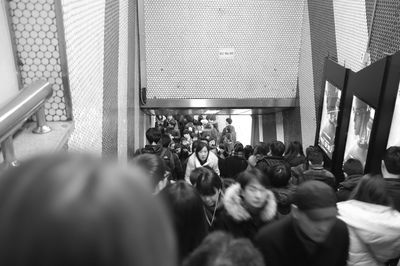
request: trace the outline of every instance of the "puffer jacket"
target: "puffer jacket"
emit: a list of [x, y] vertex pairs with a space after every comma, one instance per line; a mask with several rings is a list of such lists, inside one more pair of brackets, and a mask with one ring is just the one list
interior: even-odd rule
[[223, 202], [224, 206], [224, 209], [217, 229], [226, 231], [237, 237], [244, 237], [252, 240], [259, 229], [263, 226], [276, 219], [277, 219], [277, 204], [273, 191], [267, 190], [266, 198], [267, 202], [263, 209], [259, 212], [257, 216], [252, 215], [244, 206], [241, 194], [242, 190], [239, 183], [235, 183], [226, 189]]
[[400, 256], [400, 213], [390, 207], [363, 202], [355, 200], [348, 201], [337, 203], [339, 216], [347, 225], [349, 230], [350, 244], [348, 262], [348, 266], [379, 266], [384, 265], [388, 260]]
[[199, 160], [196, 156], [196, 153], [194, 153], [188, 158], [185, 175], [185, 179], [189, 184], [190, 182], [190, 175], [193, 170], [200, 167], [208, 166], [214, 170], [218, 175], [220, 175], [220, 171], [218, 165], [218, 157], [212, 152], [208, 152], [208, 156], [206, 161], [202, 166]]

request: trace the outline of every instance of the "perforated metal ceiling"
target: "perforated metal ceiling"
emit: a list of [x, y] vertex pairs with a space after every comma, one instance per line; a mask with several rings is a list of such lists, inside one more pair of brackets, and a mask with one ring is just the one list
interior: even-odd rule
[[[206, 1], [176, 0], [166, 0], [154, 1], [144, 0], [145, 48], [148, 98], [185, 98], [189, 99], [208, 98], [295, 98], [299, 60], [303, 4], [303, 0], [284, 1], [280, 0], [258, 1], [233, 1], [211, 0]], [[234, 59], [219, 59], [219, 50], [226, 48], [234, 48]]]

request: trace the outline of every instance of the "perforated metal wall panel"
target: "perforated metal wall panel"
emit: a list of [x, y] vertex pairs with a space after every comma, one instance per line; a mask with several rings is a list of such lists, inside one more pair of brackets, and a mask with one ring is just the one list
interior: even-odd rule
[[[400, 50], [400, 1], [386, 0], [379, 0], [377, 3], [375, 16], [372, 30], [371, 39], [370, 49], [371, 53], [371, 62], [374, 62], [384, 57], [385, 55], [394, 53]], [[367, 8], [367, 16], [369, 24], [370, 25], [372, 18], [372, 14], [375, 0], [365, 0]]]
[[328, 55], [333, 61], [337, 60], [336, 36], [335, 31], [335, 24], [333, 6], [333, 0], [326, 0], [322, 1], [318, 0], [308, 0], [308, 7], [310, 26], [311, 45], [314, 88], [314, 93], [316, 116], [317, 123], [319, 123], [321, 111], [320, 100], [322, 88], [324, 64], [325, 60]]
[[103, 105], [103, 75], [104, 53], [104, 35], [105, 1], [99, 0], [62, 0], [62, 4], [64, 16], [64, 20], [66, 47], [70, 81], [73, 112], [75, 123], [75, 129], [69, 141], [69, 146], [70, 150], [84, 151], [89, 151], [100, 155], [102, 151], [102, 127]]
[[103, 94], [103, 142], [102, 144], [104, 156], [117, 156], [118, 144], [118, 81], [119, 39], [119, 1], [111, 0], [106, 0], [105, 9], [104, 50], [104, 59]]
[[[296, 98], [296, 91], [300, 46], [303, 5], [303, 0], [284, 1], [280, 0], [257, 1], [253, 0], [242, 1], [204, 0], [200, 1], [182, 0], [164, 0], [156, 1], [144, 0], [145, 50], [147, 73], [147, 86], [148, 98], [186, 98], [190, 99], [205, 98]], [[234, 48], [234, 59], [219, 59], [219, 51], [224, 48]]]
[[53, 95], [45, 104], [46, 121], [63, 121], [68, 119], [66, 102], [65, 102], [60, 59], [60, 50], [58, 38], [54, 0], [36, 0], [32, 1], [20, 0], [13, 0], [8, 3], [11, 9], [12, 25], [16, 41], [18, 57], [21, 63], [20, 68], [22, 80], [24, 85], [29, 84], [38, 79], [45, 79], [52, 85], [53, 91]]
[[119, 46], [118, 87], [118, 158], [122, 161], [126, 161], [127, 157], [127, 120], [128, 122], [127, 113], [127, 104], [128, 98], [127, 94], [128, 86], [128, 16], [129, 0], [120, 0], [119, 7]]
[[299, 73], [299, 96], [302, 140], [303, 148], [314, 144], [316, 128], [316, 116], [315, 111], [314, 90], [313, 67], [311, 46], [310, 25], [308, 6], [306, 3], [304, 9], [304, 14], [302, 26], [302, 39], [300, 60]]
[[333, 0], [334, 6], [335, 24], [336, 32], [337, 54], [338, 63], [347, 67], [354, 71], [358, 71], [363, 68], [362, 56], [366, 51], [368, 39], [368, 30], [366, 16], [365, 0], [354, 0], [350, 1], [346, 0]]

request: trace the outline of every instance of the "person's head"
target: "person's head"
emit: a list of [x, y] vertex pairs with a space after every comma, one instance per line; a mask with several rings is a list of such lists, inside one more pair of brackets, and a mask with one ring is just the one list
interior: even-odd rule
[[291, 176], [290, 164], [289, 166], [287, 163], [281, 162], [283, 163], [278, 163], [270, 167], [268, 172], [271, 183], [272, 186], [277, 188], [281, 187], [285, 187], [287, 186]]
[[217, 231], [208, 235], [197, 249], [192, 252], [184, 261], [183, 266], [264, 266], [264, 261], [261, 254], [248, 239], [242, 238], [235, 238], [231, 235], [221, 231]]
[[382, 173], [384, 177], [388, 177], [389, 175], [400, 176], [400, 146], [392, 146], [387, 149], [383, 158], [382, 163]]
[[190, 179], [191, 183], [195, 186], [201, 197], [203, 201], [206, 206], [211, 207], [215, 206], [219, 199], [220, 194], [222, 190], [222, 183], [221, 179], [214, 170], [207, 166], [205, 167], [201, 167], [194, 169], [190, 175]]
[[390, 206], [392, 202], [388, 196], [384, 179], [379, 175], [364, 175], [360, 180], [357, 186], [352, 193], [350, 197], [351, 198], [356, 200], [379, 205]]
[[285, 145], [280, 141], [272, 141], [272, 143], [270, 145], [270, 151], [272, 156], [283, 156], [283, 154], [285, 150]]
[[101, 266], [122, 265], [136, 266], [145, 265], [176, 265], [174, 236], [172, 225], [164, 207], [152, 197], [149, 187], [144, 180], [144, 173], [139, 169], [124, 169], [108, 162], [101, 161], [88, 155], [72, 154], [53, 154], [27, 160], [17, 168], [12, 168], [3, 174], [0, 180], [0, 264], [5, 265], [43, 265], [78, 266], [97, 265]]
[[245, 158], [244, 155], [244, 148], [242, 143], [238, 142], [236, 142], [234, 146], [234, 155], [239, 156], [237, 157]]
[[161, 131], [157, 128], [149, 128], [146, 132], [146, 137], [147, 141], [151, 144], [156, 144], [160, 141], [161, 135]]
[[164, 180], [165, 174], [167, 170], [164, 160], [162, 160], [159, 156], [155, 154], [145, 153], [134, 157], [132, 161], [132, 164], [140, 167], [144, 170], [144, 172], [148, 173], [149, 177], [151, 183], [155, 189], [161, 183], [159, 182], [164, 182], [165, 184]]
[[266, 156], [269, 152], [270, 151], [269, 146], [268, 144], [263, 142], [259, 142], [259, 143], [255, 145], [253, 155], [261, 155]]
[[311, 149], [307, 155], [307, 159], [310, 165], [318, 166], [323, 165], [323, 155], [321, 151], [317, 149], [313, 149], [312, 151]]
[[209, 155], [209, 148], [207, 143], [200, 141], [197, 146], [196, 149], [196, 156], [199, 160], [201, 162], [205, 162], [207, 159]]
[[246, 160], [249, 160], [247, 159], [251, 156], [249, 155], [252, 155], [254, 150], [252, 146], [250, 145], [246, 145], [244, 148], [244, 155]]
[[232, 123], [232, 119], [231, 118], [227, 118], [226, 121], [228, 125], [231, 125]]
[[343, 172], [346, 177], [354, 175], [362, 175], [364, 171], [363, 168], [362, 162], [356, 159], [350, 158], [344, 163], [342, 168], [343, 170]]
[[303, 148], [301, 142], [297, 141], [293, 141], [291, 142], [290, 142], [285, 153], [286, 156], [290, 157], [294, 157], [300, 155], [304, 156]]
[[270, 185], [269, 179], [263, 174], [263, 172], [256, 168], [250, 168], [238, 174], [237, 181], [240, 185], [242, 192], [242, 196], [245, 204], [250, 206], [254, 208], [260, 208], [265, 205], [267, 200], [268, 188]]
[[336, 221], [337, 212], [336, 203], [336, 194], [330, 186], [320, 181], [311, 180], [313, 181], [307, 181], [299, 185], [294, 195], [294, 204], [292, 204], [292, 214], [298, 228], [313, 241], [317, 243], [321, 243], [325, 241]]
[[168, 148], [171, 142], [171, 140], [170, 136], [166, 134], [162, 134], [161, 139], [161, 143], [162, 147], [167, 148]]
[[169, 185], [163, 190], [159, 194], [162, 199], [166, 204], [171, 214], [175, 227], [178, 242], [179, 256], [182, 260], [185, 257], [198, 246], [206, 235], [208, 228], [204, 211], [202, 199], [194, 187], [184, 181], [177, 181], [176, 183]]

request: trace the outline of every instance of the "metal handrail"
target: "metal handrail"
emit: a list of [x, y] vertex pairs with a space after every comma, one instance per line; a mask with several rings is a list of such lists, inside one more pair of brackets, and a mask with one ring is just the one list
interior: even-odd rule
[[45, 124], [44, 105], [45, 101], [52, 95], [52, 87], [47, 81], [39, 80], [33, 83], [19, 92], [19, 94], [3, 107], [0, 110], [0, 141], [4, 158], [4, 161], [12, 165], [16, 165], [16, 161], [12, 144], [12, 136], [30, 116], [36, 113], [38, 127], [34, 131], [34, 133], [44, 134], [52, 130]]

